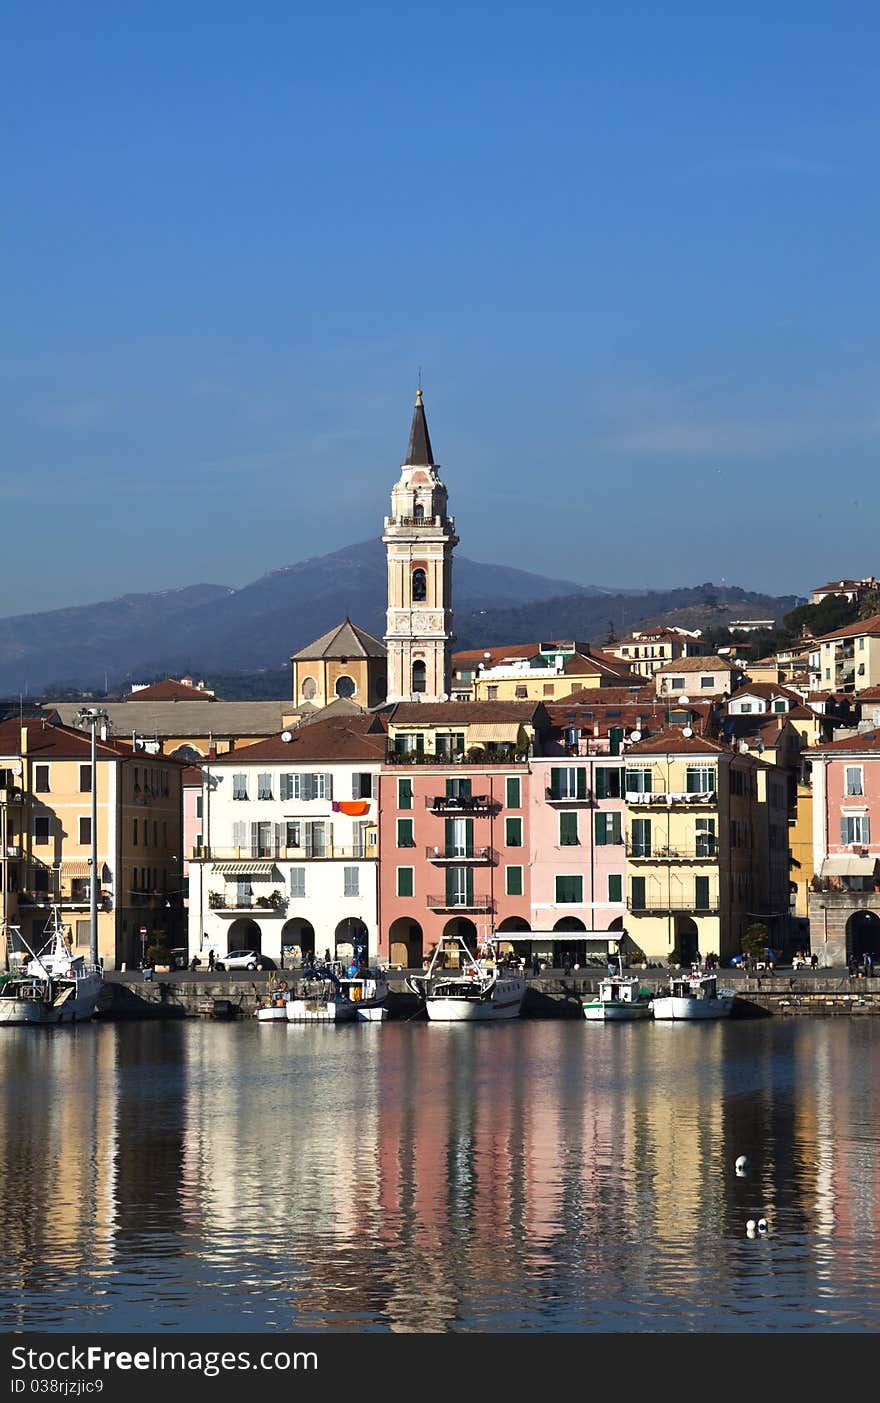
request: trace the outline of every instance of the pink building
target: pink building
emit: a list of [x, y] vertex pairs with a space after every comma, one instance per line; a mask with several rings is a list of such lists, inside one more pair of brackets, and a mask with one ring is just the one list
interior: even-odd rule
[[841, 965], [868, 952], [880, 959], [880, 730], [873, 730], [806, 752], [812, 763], [813, 811], [813, 876], [808, 897], [812, 951], [819, 953], [822, 964]]
[[188, 892], [190, 871], [189, 856], [194, 850], [202, 846], [202, 772], [198, 766], [188, 766], [182, 774], [183, 825], [183, 861], [182, 868], [184, 895], [184, 906], [189, 906]]

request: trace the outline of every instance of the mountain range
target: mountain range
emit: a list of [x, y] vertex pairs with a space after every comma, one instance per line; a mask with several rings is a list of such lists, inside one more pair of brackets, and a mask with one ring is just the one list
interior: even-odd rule
[[[378, 638], [384, 633], [387, 584], [386, 551], [376, 539], [270, 572], [238, 590], [215, 583], [127, 596], [105, 602], [0, 619], [0, 693], [29, 695], [75, 687], [101, 689], [105, 679], [111, 688], [160, 676], [191, 673], [211, 683], [221, 675], [266, 672], [272, 695], [278, 695], [279, 679], [287, 677], [281, 696], [288, 693], [288, 656], [348, 616]], [[662, 592], [613, 591], [456, 556], [454, 570], [455, 645], [461, 648], [550, 637], [603, 638], [611, 621], [618, 632], [682, 609], [708, 612], [715, 624], [731, 616], [781, 617], [796, 601], [708, 585]]]

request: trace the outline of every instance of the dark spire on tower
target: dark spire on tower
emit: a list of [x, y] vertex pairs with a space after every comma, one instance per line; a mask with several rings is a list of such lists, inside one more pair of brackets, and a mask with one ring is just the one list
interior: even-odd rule
[[410, 433], [409, 443], [405, 466], [434, 466], [434, 461], [422, 398], [422, 391], [420, 385], [417, 392]]

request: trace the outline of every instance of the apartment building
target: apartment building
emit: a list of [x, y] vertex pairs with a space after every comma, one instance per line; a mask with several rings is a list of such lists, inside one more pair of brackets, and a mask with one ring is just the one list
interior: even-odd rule
[[858, 693], [880, 685], [880, 614], [814, 639], [811, 645], [809, 668], [813, 685], [824, 692], [845, 693]]
[[809, 751], [812, 776], [812, 872], [808, 897], [811, 948], [825, 965], [842, 965], [853, 955], [880, 954], [880, 730], [871, 730]]

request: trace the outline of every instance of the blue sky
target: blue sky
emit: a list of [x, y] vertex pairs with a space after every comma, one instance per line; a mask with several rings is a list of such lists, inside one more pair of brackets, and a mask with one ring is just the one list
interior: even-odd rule
[[0, 335], [4, 615], [204, 581], [238, 586], [268, 570], [376, 535], [405, 447], [417, 368], [465, 555], [615, 587], [668, 586], [712, 580], [795, 594], [838, 574], [880, 573], [876, 526], [880, 504], [880, 332], [877, 315], [880, 116], [876, 71], [880, 13], [874, 3], [631, 3], [457, 4], [138, 3], [12, 4], [3, 23], [4, 310]]

